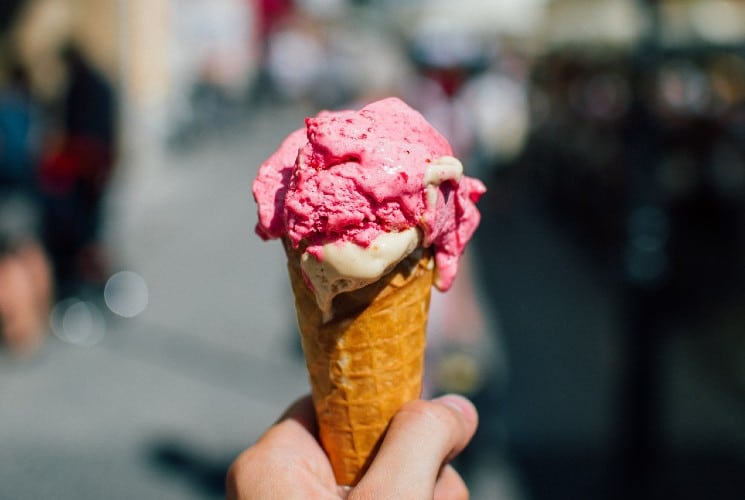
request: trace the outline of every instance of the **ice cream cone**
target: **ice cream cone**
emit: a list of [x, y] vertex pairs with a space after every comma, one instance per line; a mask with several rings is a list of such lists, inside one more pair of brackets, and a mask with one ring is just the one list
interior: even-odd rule
[[260, 167], [251, 189], [258, 206], [257, 234], [264, 240], [283, 239], [319, 426], [320, 440], [330, 459], [339, 485], [354, 485], [367, 468], [394, 414], [408, 401], [421, 397], [425, 336], [431, 286], [446, 292], [456, 275], [459, 259], [481, 218], [475, 204], [486, 189], [482, 182], [463, 174], [463, 168], [446, 139], [423, 116], [395, 97], [370, 103], [359, 110], [323, 111], [305, 120], [305, 127], [292, 132]]
[[289, 273], [295, 298], [297, 317], [302, 339], [319, 427], [320, 440], [331, 462], [338, 485], [355, 485], [369, 464], [392, 417], [405, 402], [418, 398], [421, 392], [424, 360], [425, 334], [431, 288], [433, 281], [434, 262], [429, 249], [418, 249], [379, 280], [361, 289], [338, 295], [333, 301], [333, 318], [326, 323], [312, 292], [305, 283], [300, 265], [300, 253], [285, 243]]

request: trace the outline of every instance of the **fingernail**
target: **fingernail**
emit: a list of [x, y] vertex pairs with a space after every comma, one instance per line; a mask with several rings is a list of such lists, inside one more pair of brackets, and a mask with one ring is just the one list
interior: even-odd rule
[[434, 402], [438, 402], [446, 405], [454, 409], [468, 418], [473, 419], [477, 418], [474, 405], [465, 397], [455, 394], [447, 394], [431, 400]]

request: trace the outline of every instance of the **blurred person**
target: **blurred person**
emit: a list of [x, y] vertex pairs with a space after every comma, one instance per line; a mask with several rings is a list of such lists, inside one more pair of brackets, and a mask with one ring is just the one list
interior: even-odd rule
[[275, 77], [272, 73], [274, 71], [272, 67], [277, 57], [275, 43], [277, 34], [286, 30], [286, 24], [291, 22], [295, 15], [294, 0], [259, 0], [255, 2], [256, 12], [256, 24], [259, 46], [259, 71], [255, 91], [256, 99], [273, 98], [278, 97], [275, 93], [274, 83]]
[[29, 355], [39, 347], [43, 340], [46, 330], [46, 324], [49, 314], [52, 291], [51, 272], [48, 261], [40, 245], [32, 240], [27, 240], [15, 243], [0, 240], [0, 341], [15, 355]]
[[189, 95], [189, 103], [196, 122], [195, 126], [205, 131], [230, 128], [237, 118], [237, 114], [240, 108], [239, 99], [231, 90], [222, 73], [219, 53], [215, 51], [206, 54], [200, 64], [197, 76], [191, 87]]
[[311, 21], [298, 14], [286, 18], [283, 23], [273, 30], [266, 41], [266, 50], [264, 62], [264, 69], [268, 78], [271, 92], [277, 95], [281, 99], [294, 101], [311, 98], [316, 87], [320, 83], [326, 64], [326, 55], [324, 33]]
[[35, 152], [38, 144], [35, 123], [38, 113], [31, 95], [30, 84], [25, 68], [19, 62], [11, 62], [7, 70], [8, 75], [5, 81], [0, 87], [0, 188], [28, 193], [33, 189], [34, 181]]
[[284, 19], [291, 15], [294, 9], [294, 0], [257, 0], [257, 9], [259, 36], [264, 42]]
[[70, 45], [63, 50], [63, 58], [68, 71], [68, 84], [62, 97], [62, 124], [60, 136], [53, 141], [40, 167], [40, 180], [43, 199], [42, 233], [44, 243], [52, 259], [57, 285], [61, 296], [67, 295], [82, 285], [101, 286], [105, 280], [107, 271], [105, 250], [100, 240], [102, 204], [116, 159], [117, 147], [116, 125], [117, 121], [116, 97], [111, 85], [101, 73], [92, 66], [78, 47]]
[[12, 353], [22, 355], [31, 353], [39, 346], [43, 338], [51, 297], [51, 274], [47, 258], [38, 242], [38, 200], [35, 187], [35, 168], [37, 156], [38, 111], [31, 95], [30, 84], [24, 67], [16, 61], [11, 61], [7, 68], [7, 77], [0, 87], [0, 340]]
[[467, 399], [454, 395], [446, 395], [430, 401], [418, 400], [405, 404], [393, 418], [379, 449], [369, 468], [355, 487], [337, 486], [330, 463], [317, 438], [317, 424], [311, 398], [307, 396], [295, 402], [275, 424], [271, 426], [255, 444], [243, 452], [233, 463], [227, 475], [227, 497], [232, 500], [302, 498], [347, 498], [466, 499], [469, 495], [466, 485], [449, 462], [465, 448], [475, 433], [478, 421], [476, 409]]
[[468, 79], [456, 97], [464, 108], [472, 123], [473, 135], [470, 152], [471, 164], [476, 171], [474, 175], [488, 178], [495, 175], [496, 171], [509, 165], [522, 151], [527, 141], [530, 125], [530, 113], [527, 86], [522, 68], [523, 61], [516, 61], [513, 65], [518, 67], [511, 70], [505, 68], [503, 64], [493, 64], [485, 71]]
[[345, 15], [349, 6], [342, 0], [297, 0], [295, 9], [286, 13], [267, 37], [264, 65], [268, 85], [275, 97], [290, 101], [306, 101], [314, 107], [337, 109], [358, 99], [361, 94], [376, 94], [375, 89], [390, 85], [393, 80], [400, 79], [401, 73], [392, 74], [402, 68], [399, 62], [398, 46], [390, 40], [380, 28], [373, 25], [364, 17], [357, 18]]

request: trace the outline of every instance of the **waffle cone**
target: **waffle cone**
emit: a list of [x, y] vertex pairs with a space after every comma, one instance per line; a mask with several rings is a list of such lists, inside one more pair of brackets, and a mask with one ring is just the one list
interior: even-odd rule
[[333, 319], [325, 323], [314, 296], [304, 281], [301, 270], [299, 253], [286, 245], [288, 269], [295, 298], [296, 309], [319, 428], [320, 441], [330, 459], [338, 485], [355, 485], [368, 466], [392, 417], [404, 403], [420, 397], [422, 384], [426, 326], [434, 265], [429, 251], [418, 250], [378, 281], [359, 290], [338, 295], [333, 302]]

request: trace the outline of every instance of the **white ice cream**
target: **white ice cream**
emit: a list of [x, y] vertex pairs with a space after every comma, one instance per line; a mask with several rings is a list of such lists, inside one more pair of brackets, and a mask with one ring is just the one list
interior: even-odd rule
[[386, 233], [379, 236], [366, 249], [350, 242], [330, 243], [323, 246], [323, 252], [321, 261], [306, 252], [301, 257], [301, 268], [313, 287], [318, 305], [327, 321], [331, 316], [331, 303], [336, 295], [361, 288], [379, 279], [419, 246], [420, 236], [417, 228], [411, 228], [401, 232]]
[[423, 179], [427, 196], [427, 202], [429, 207], [435, 207], [437, 200], [437, 188], [443, 181], [452, 180], [459, 182], [463, 175], [463, 165], [458, 159], [451, 156], [443, 156], [433, 161], [428, 166]]

